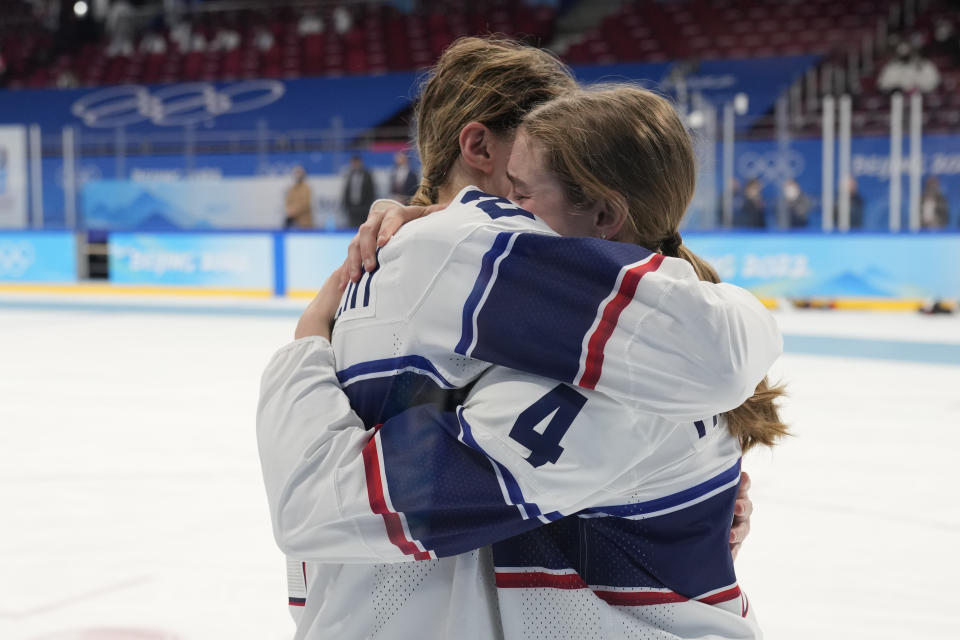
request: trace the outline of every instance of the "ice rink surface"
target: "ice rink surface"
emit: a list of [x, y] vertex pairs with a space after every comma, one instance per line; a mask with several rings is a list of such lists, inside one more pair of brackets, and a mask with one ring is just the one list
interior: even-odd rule
[[[287, 613], [284, 565], [271, 537], [255, 442], [254, 417], [260, 371], [274, 350], [289, 340], [302, 302], [288, 302], [55, 299], [3, 296], [0, 305], [0, 640], [280, 640], [292, 637], [293, 627]], [[783, 412], [795, 435], [775, 450], [751, 452], [743, 465], [753, 478], [754, 527], [737, 563], [739, 579], [770, 640], [846, 639], [957, 639], [960, 635], [956, 577], [960, 570], [960, 505], [954, 492], [960, 437], [960, 318], [821, 312], [778, 312], [787, 350], [772, 374], [788, 384], [790, 395]]]

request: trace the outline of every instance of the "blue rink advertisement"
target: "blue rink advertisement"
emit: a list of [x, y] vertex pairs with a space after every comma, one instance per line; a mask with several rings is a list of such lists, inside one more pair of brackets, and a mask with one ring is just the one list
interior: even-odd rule
[[[723, 280], [744, 287], [763, 298], [899, 299], [960, 298], [960, 234], [837, 234], [697, 233], [684, 233], [684, 243], [714, 266]], [[109, 235], [111, 281], [116, 284], [178, 286], [300, 296], [313, 295], [344, 258], [352, 233], [294, 232], [282, 233], [173, 233], [113, 233]], [[45, 279], [27, 265], [41, 264], [75, 280], [75, 253], [72, 234], [0, 234], [0, 279]], [[54, 238], [63, 237], [55, 247], [38, 241], [54, 242]], [[46, 280], [56, 280], [49, 271]]]
[[[690, 233], [684, 234], [684, 242], [714, 266], [723, 280], [743, 287], [764, 298], [920, 299], [960, 298], [960, 234], [848, 234], [824, 235], [812, 233], [772, 234], [761, 233]], [[311, 295], [317, 291], [330, 273], [342, 263], [352, 234], [293, 233], [285, 236], [285, 276], [287, 293], [294, 295]]]
[[900, 235], [861, 234], [841, 235], [797, 234], [784, 235], [746, 234], [690, 234], [683, 239], [690, 248], [713, 265], [723, 280], [746, 288], [761, 297], [810, 298], [960, 298], [960, 234], [922, 234]]
[[114, 284], [179, 286], [272, 292], [274, 287], [274, 260], [272, 235], [263, 233], [189, 233], [145, 234], [116, 233], [109, 236], [110, 280]]
[[75, 234], [71, 232], [0, 232], [0, 282], [65, 283], [77, 282], [77, 242]]

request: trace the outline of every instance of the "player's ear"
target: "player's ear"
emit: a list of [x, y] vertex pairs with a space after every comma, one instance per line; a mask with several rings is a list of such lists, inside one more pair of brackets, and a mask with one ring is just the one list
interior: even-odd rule
[[625, 230], [625, 225], [627, 213], [622, 207], [615, 207], [606, 202], [595, 202], [588, 211], [594, 221], [595, 235], [597, 237], [608, 239], [615, 239], [623, 241], [630, 241], [630, 239], [624, 238], [619, 235]]
[[493, 133], [484, 124], [474, 121], [464, 126], [461, 130], [459, 137], [459, 142], [462, 160], [472, 169], [486, 173], [491, 173], [494, 169], [494, 148], [495, 142]]

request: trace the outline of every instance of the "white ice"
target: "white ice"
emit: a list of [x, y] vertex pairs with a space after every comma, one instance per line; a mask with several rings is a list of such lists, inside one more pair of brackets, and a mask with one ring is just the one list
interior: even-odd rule
[[[257, 314], [176, 313], [165, 300], [154, 310], [98, 311], [63, 308], [29, 309], [21, 296], [13, 310], [0, 299], [0, 620], [0, 640], [278, 640], [290, 638], [283, 559], [272, 540], [258, 464], [253, 423], [260, 371], [273, 351], [290, 339], [297, 315], [289, 303], [243, 303]], [[960, 502], [953, 494], [960, 436], [960, 365], [787, 354], [772, 374], [790, 385], [784, 413], [795, 435], [775, 450], [750, 453], [743, 466], [754, 477], [752, 532], [738, 560], [738, 576], [768, 637], [774, 640], [960, 638], [960, 612], [955, 607], [960, 559]], [[960, 344], [960, 319], [812, 312], [777, 314], [786, 333], [934, 342]], [[279, 310], [281, 314], [269, 318], [257, 310]]]

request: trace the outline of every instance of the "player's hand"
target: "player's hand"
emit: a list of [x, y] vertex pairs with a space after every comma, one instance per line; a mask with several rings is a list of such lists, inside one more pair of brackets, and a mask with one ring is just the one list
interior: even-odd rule
[[413, 205], [406, 206], [390, 201], [378, 201], [371, 209], [365, 222], [361, 225], [348, 247], [348, 254], [343, 266], [342, 278], [339, 284], [341, 292], [349, 282], [358, 282], [364, 273], [374, 270], [377, 266], [376, 251], [387, 243], [397, 230], [407, 223], [445, 207], [446, 205], [431, 205], [426, 207]]
[[729, 540], [731, 553], [735, 560], [744, 540], [750, 532], [750, 519], [753, 509], [753, 504], [749, 497], [748, 492], [750, 487], [751, 481], [749, 476], [746, 472], [742, 472], [737, 498], [735, 502], [733, 523]]
[[322, 336], [330, 341], [334, 318], [340, 301], [341, 295], [339, 288], [339, 284], [342, 278], [343, 267], [340, 267], [331, 274], [318, 293], [308, 305], [298, 322], [294, 335], [295, 339], [311, 336]]

